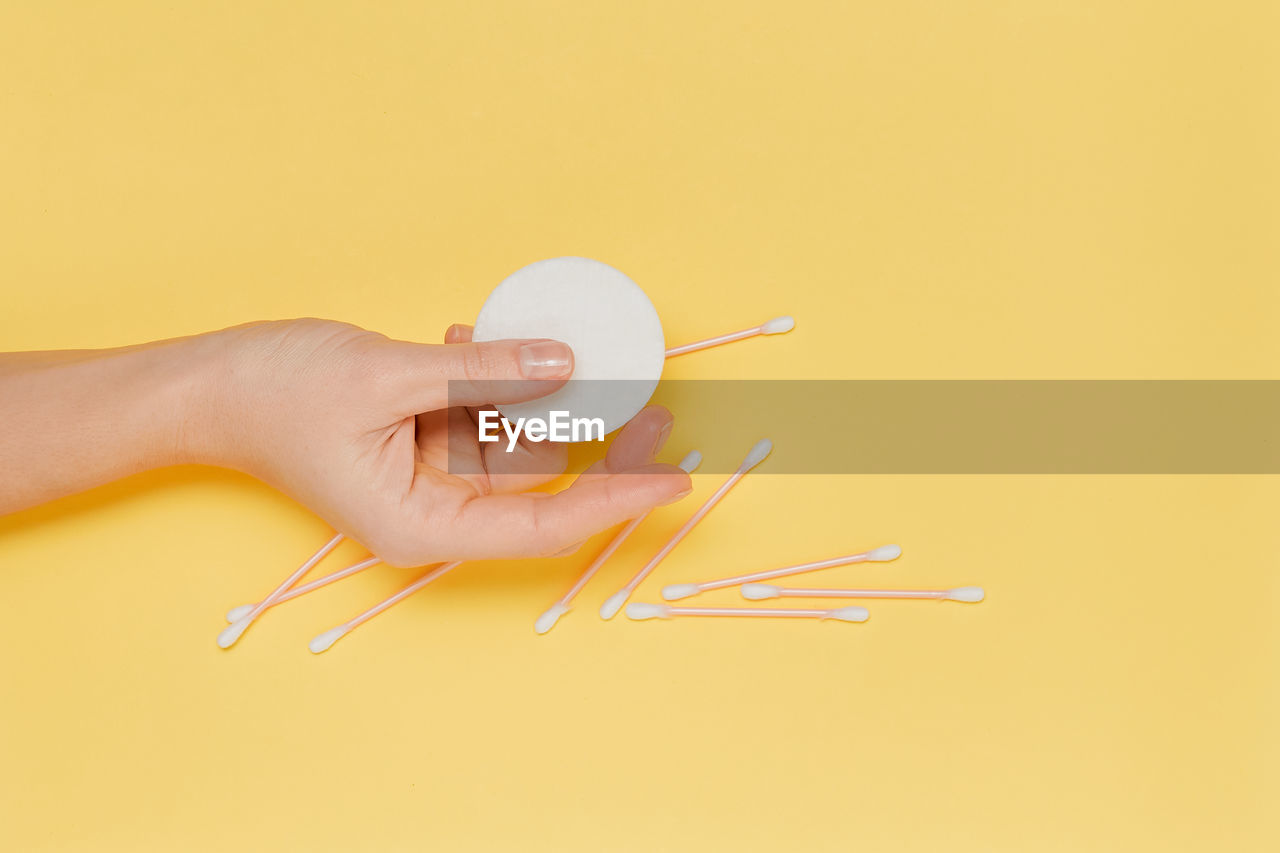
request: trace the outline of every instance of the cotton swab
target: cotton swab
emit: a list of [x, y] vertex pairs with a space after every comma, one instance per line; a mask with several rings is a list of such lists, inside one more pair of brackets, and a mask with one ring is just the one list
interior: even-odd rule
[[720, 608], [716, 607], [679, 607], [650, 603], [632, 603], [626, 606], [626, 614], [630, 619], [638, 620], [684, 616], [758, 617], [835, 619], [848, 622], [865, 622], [870, 614], [865, 607], [853, 606], [827, 610], [821, 609]]
[[741, 589], [742, 597], [751, 600], [762, 600], [782, 597], [827, 598], [906, 599], [921, 599], [944, 600], [973, 603], [982, 601], [985, 597], [984, 588], [973, 586], [942, 590], [896, 590], [787, 588], [764, 584], [745, 584]]
[[[290, 589], [278, 597], [269, 607], [275, 606], [313, 591], [334, 582], [358, 573], [381, 563], [380, 559], [372, 557], [304, 584]], [[234, 623], [251, 612], [255, 604], [243, 604], [229, 610], [225, 617], [228, 623]]]
[[[560, 617], [570, 610], [570, 603], [600, 568], [617, 550], [621, 545], [648, 516], [648, 511], [632, 520], [609, 542], [566, 593], [535, 621], [535, 631], [539, 634], [545, 634], [553, 628]], [[694, 449], [679, 463], [679, 467], [688, 473], [692, 473], [702, 461], [702, 454]]]
[[852, 563], [869, 562], [887, 562], [898, 558], [903, 550], [897, 545], [885, 545], [867, 552], [781, 568], [699, 583], [688, 583], [669, 585], [663, 588], [661, 594], [664, 599], [670, 601], [682, 599], [707, 590], [833, 567]]
[[216, 639], [219, 647], [226, 649], [233, 645], [260, 614], [275, 603], [282, 595], [286, 591], [338, 545], [345, 537], [339, 532], [264, 598], [239, 619], [222, 630]]
[[794, 317], [789, 316], [781, 316], [770, 320], [756, 327], [711, 338], [668, 349], [665, 353], [666, 359], [689, 353], [760, 335], [772, 335], [785, 333], [791, 331], [795, 325]]
[[688, 520], [651, 560], [620, 590], [604, 602], [600, 609], [601, 618], [608, 620], [616, 614], [633, 591], [678, 544], [745, 475], [749, 471], [763, 461], [772, 450], [772, 441], [765, 439], [756, 443], [738, 468]]
[[312, 653], [318, 654], [327, 650], [339, 639], [363, 623], [415, 593], [443, 575], [460, 565], [464, 561], [453, 561], [439, 566], [431, 570], [412, 583], [388, 598], [349, 620], [318, 635], [310, 641], [308, 647]]

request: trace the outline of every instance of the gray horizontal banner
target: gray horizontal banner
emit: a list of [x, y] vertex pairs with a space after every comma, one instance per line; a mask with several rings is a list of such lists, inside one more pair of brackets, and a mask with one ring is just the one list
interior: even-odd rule
[[[704, 453], [703, 473], [732, 473], [756, 440], [770, 438], [775, 451], [759, 472], [778, 474], [1280, 474], [1280, 381], [1117, 380], [1113, 381], [789, 380], [697, 380], [661, 382], [650, 403], [666, 406], [675, 415], [675, 426], [663, 458], [675, 461], [695, 447]], [[627, 396], [627, 382], [611, 381], [589, 390], [607, 396]], [[574, 461], [600, 454], [597, 443], [574, 445]]]

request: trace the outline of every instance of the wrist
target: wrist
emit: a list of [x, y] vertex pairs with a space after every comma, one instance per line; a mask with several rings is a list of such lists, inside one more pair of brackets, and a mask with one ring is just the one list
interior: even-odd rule
[[233, 416], [237, 408], [231, 399], [235, 387], [230, 375], [234, 372], [231, 344], [226, 333], [229, 329], [195, 336], [174, 342], [182, 351], [174, 354], [174, 360], [182, 365], [179, 374], [174, 377], [176, 392], [175, 417], [170, 426], [173, 457], [172, 464], [200, 464], [242, 469], [236, 450], [242, 445], [236, 437], [236, 427]]

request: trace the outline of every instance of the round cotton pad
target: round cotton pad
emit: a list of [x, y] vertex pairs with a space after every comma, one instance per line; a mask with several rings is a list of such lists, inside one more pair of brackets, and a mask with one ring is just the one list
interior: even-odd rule
[[535, 417], [549, 420], [551, 411], [567, 411], [572, 418], [601, 418], [606, 434], [624, 425], [645, 406], [657, 386], [665, 360], [665, 342], [659, 316], [645, 293], [629, 277], [604, 263], [581, 257], [561, 257], [536, 262], [513, 273], [496, 287], [482, 307], [474, 327], [473, 340], [548, 338], [566, 342], [574, 352], [574, 372], [571, 381], [559, 391], [531, 402], [497, 405], [500, 412], [510, 420]]

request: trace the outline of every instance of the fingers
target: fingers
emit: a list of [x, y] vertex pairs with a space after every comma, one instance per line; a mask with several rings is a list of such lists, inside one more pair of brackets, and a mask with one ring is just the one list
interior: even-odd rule
[[447, 344], [466, 343], [472, 342], [473, 327], [465, 324], [453, 324], [446, 330], [443, 342]]
[[[520, 444], [510, 454], [483, 447], [484, 468], [488, 477], [488, 489], [477, 488], [478, 459], [467, 458], [467, 471], [449, 473], [425, 464], [417, 465], [414, 486], [405, 505], [412, 515], [374, 552], [392, 565], [416, 565], [443, 559], [502, 559], [567, 553], [594, 534], [689, 494], [692, 485], [688, 474], [675, 466], [652, 463], [671, 431], [673, 417], [664, 407], [647, 407], [618, 433], [605, 457], [567, 489], [556, 494], [503, 493], [540, 485], [563, 471], [568, 448], [557, 443]], [[487, 404], [494, 401], [530, 399], [555, 389], [564, 379], [544, 380], [536, 395], [518, 387], [527, 378], [519, 349], [530, 344], [551, 344], [567, 353], [570, 374], [573, 358], [567, 347], [552, 341], [504, 341], [474, 344], [470, 326], [454, 325], [446, 333], [444, 347], [396, 343], [401, 370], [414, 378], [400, 390], [416, 411]], [[476, 429], [465, 408], [450, 409], [449, 434]], [[447, 394], [415, 387], [451, 378], [466, 378]], [[493, 393], [500, 382], [505, 396]]]
[[[504, 443], [486, 444], [482, 450], [485, 468], [489, 474], [488, 490], [496, 493], [524, 491], [540, 486], [562, 475], [567, 466], [568, 451], [564, 444], [548, 442], [534, 443], [528, 441], [522, 436], [516, 447], [508, 454]], [[453, 324], [445, 331], [444, 340], [446, 344], [470, 343], [474, 327], [464, 324]], [[475, 408], [470, 408], [473, 435], [477, 429]]]
[[[573, 351], [562, 342], [545, 339], [529, 339], [432, 345], [398, 341], [385, 341], [382, 353], [385, 369], [379, 372], [378, 379], [394, 412], [406, 416], [449, 406], [473, 406], [499, 402], [520, 402], [544, 396], [560, 388], [573, 373]], [[450, 330], [453, 337], [469, 337], [471, 331], [457, 332]]]
[[419, 530], [420, 549], [416, 549], [415, 558], [424, 562], [440, 559], [499, 559], [549, 555], [562, 551], [601, 531], [690, 493], [691, 478], [677, 466], [653, 464], [637, 469], [594, 478], [580, 478], [572, 487], [555, 494], [507, 494], [482, 496], [463, 501], [452, 513], [439, 505], [440, 491], [429, 489], [423, 491], [426, 515]]
[[607, 452], [605, 459], [607, 469], [611, 472], [626, 471], [652, 462], [669, 437], [674, 420], [670, 411], [661, 406], [648, 406], [638, 414], [618, 433]]
[[[483, 457], [491, 479], [491, 491], [508, 492], [533, 488], [555, 479], [566, 470], [568, 458], [567, 444], [551, 442], [532, 443], [522, 439], [509, 454], [505, 444], [487, 444]], [[662, 406], [651, 406], [644, 409], [622, 428], [611, 444], [604, 459], [593, 464], [578, 478], [584, 481], [633, 470], [651, 464], [669, 436], [673, 425], [673, 415]]]
[[[486, 446], [484, 450], [485, 465], [491, 476], [490, 490], [494, 492], [511, 492], [530, 489], [548, 482], [563, 473], [567, 465], [567, 448], [562, 444], [548, 442], [530, 443], [522, 439], [511, 454], [497, 444]], [[665, 443], [671, 431], [673, 419], [669, 411], [662, 407], [653, 406], [645, 409], [628, 423], [614, 439], [602, 465], [593, 466], [590, 476], [611, 471], [615, 472], [650, 464]], [[453, 323], [444, 334], [445, 343], [466, 343], [471, 341], [473, 326]]]
[[591, 465], [579, 479], [589, 479], [636, 468], [651, 463], [668, 438], [673, 424], [673, 416], [664, 406], [648, 406], [622, 428], [612, 442], [604, 458]]

